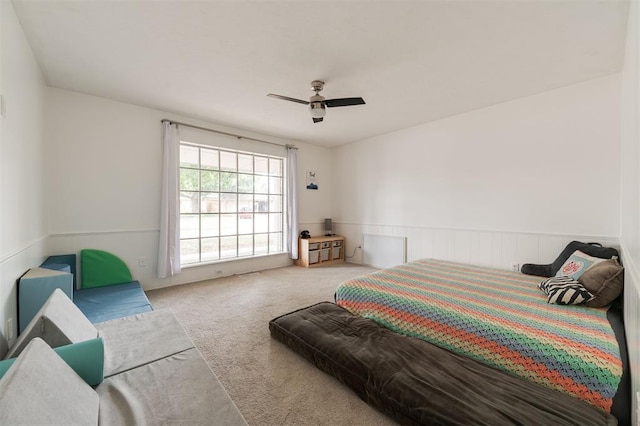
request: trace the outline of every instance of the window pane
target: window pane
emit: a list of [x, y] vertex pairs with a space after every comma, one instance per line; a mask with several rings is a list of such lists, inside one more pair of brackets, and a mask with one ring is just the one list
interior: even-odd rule
[[220, 235], [226, 235], [224, 236], [233, 235], [237, 235], [237, 220], [238, 222], [237, 214], [220, 214]]
[[224, 193], [219, 195], [221, 200], [220, 204], [222, 213], [235, 213], [238, 211], [237, 204], [237, 194], [232, 194]]
[[[201, 237], [210, 237], [219, 236], [219, 215], [215, 214], [207, 214], [201, 216], [201, 225], [200, 223], [201, 229]], [[203, 253], [204, 251], [204, 245], [203, 247]]]
[[269, 208], [268, 199], [268, 195], [255, 195], [254, 211], [259, 212], [267, 212]]
[[255, 235], [255, 254], [267, 254], [269, 251], [268, 234], [259, 234]]
[[268, 174], [268, 158], [262, 157], [257, 157], [256, 155], [255, 160], [255, 173], [258, 174]]
[[269, 179], [269, 183], [270, 189], [269, 187], [269, 192], [273, 194], [281, 194], [282, 192], [282, 178], [276, 177], [270, 177]]
[[181, 214], [180, 217], [180, 238], [199, 238], [199, 215], [195, 214]]
[[241, 172], [249, 173], [253, 173], [253, 157], [254, 156], [250, 155], [239, 154], [238, 157], [238, 171]]
[[270, 233], [269, 236], [269, 252], [274, 253], [280, 252], [283, 251], [283, 234], [281, 233]]
[[260, 176], [256, 175], [255, 178], [255, 184], [254, 182], [255, 187], [254, 191], [257, 193], [268, 193], [269, 178], [266, 176]]
[[239, 210], [238, 210], [240, 213], [245, 212], [253, 212], [253, 195], [251, 194], [239, 194], [238, 197], [238, 204]]
[[218, 151], [216, 150], [204, 149], [204, 147], [201, 151], [201, 158], [202, 164], [201, 169], [219, 170], [218, 159]]
[[199, 256], [199, 239], [191, 239], [189, 240], [180, 240], [180, 248], [181, 264], [187, 264], [196, 263], [200, 261]]
[[239, 174], [238, 177], [238, 192], [247, 193], [252, 193], [253, 191], [253, 175], [245, 174]]
[[184, 145], [181, 145], [179, 154], [180, 158], [180, 167], [198, 168], [199, 164], [199, 158], [198, 160], [199, 150], [197, 147], [193, 147]]
[[271, 213], [273, 214], [269, 214], [269, 231], [274, 232], [274, 231], [281, 232], [282, 230], [282, 214], [278, 213]]
[[220, 169], [226, 171], [237, 171], [237, 156], [235, 153], [224, 151], [220, 151]]
[[202, 261], [211, 261], [220, 259], [219, 246], [219, 238], [202, 238]]
[[220, 258], [228, 258], [237, 257], [237, 236], [232, 236], [230, 237], [220, 237], [220, 243], [221, 247]]
[[282, 196], [276, 195], [272, 195], [270, 196], [269, 197], [269, 211], [272, 212], [282, 212]]
[[199, 197], [200, 192], [189, 192], [182, 191], [180, 194], [180, 213], [199, 213], [199, 207], [198, 203]]
[[268, 214], [262, 213], [255, 213], [254, 216], [255, 222], [254, 227], [255, 225], [255, 231], [253, 232], [259, 233], [268, 232]]
[[236, 192], [237, 184], [237, 173], [232, 173], [222, 172], [220, 175], [220, 192]]
[[201, 209], [202, 213], [218, 213], [220, 210], [219, 204], [219, 200], [220, 194], [218, 193], [213, 193], [201, 193]]
[[201, 171], [201, 191], [219, 191], [219, 172], [213, 171]]
[[249, 256], [253, 254], [253, 235], [243, 235], [238, 237], [238, 256]]
[[184, 169], [180, 168], [180, 190], [199, 190], [199, 174], [198, 170], [190, 169]]
[[239, 217], [238, 226], [238, 234], [248, 234], [253, 233], [253, 213], [241, 213], [237, 216]]
[[272, 176], [282, 176], [282, 160], [276, 159], [271, 158], [270, 160], [269, 158], [269, 174]]
[[238, 234], [247, 234], [253, 232], [253, 195], [247, 194], [239, 194], [238, 197], [239, 214], [238, 215]]

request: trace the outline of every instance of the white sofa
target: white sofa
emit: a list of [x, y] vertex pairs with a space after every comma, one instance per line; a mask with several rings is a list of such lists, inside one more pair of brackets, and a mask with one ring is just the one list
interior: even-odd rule
[[[0, 424], [162, 425], [169, 424], [247, 425], [243, 417], [171, 311], [155, 311], [92, 325], [63, 292], [56, 290], [8, 352], [10, 366], [0, 381]], [[82, 357], [82, 353], [74, 355], [86, 369], [89, 358], [89, 369], [97, 369], [101, 376], [86, 383], [87, 375], [74, 364], [74, 359], [63, 361], [58, 351], [92, 340], [103, 344], [103, 359], [100, 350]]]

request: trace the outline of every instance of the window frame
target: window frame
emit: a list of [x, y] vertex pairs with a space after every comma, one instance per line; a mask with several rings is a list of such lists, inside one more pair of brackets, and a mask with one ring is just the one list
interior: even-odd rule
[[[286, 209], [287, 205], [286, 182], [286, 160], [284, 156], [191, 142], [180, 139], [178, 162], [178, 195], [179, 211], [178, 226], [180, 230], [180, 238], [181, 268], [221, 262], [275, 255], [286, 254]], [[197, 150], [197, 163], [183, 160], [183, 148]], [[197, 176], [196, 185], [183, 185], [183, 169]], [[195, 217], [197, 225], [192, 225], [187, 237], [182, 234], [188, 228], [183, 224], [186, 216]], [[205, 164], [202, 158], [204, 152], [216, 158], [217, 164]], [[187, 193], [191, 194], [191, 212], [183, 208], [184, 197]], [[196, 252], [185, 253], [185, 241], [197, 244]], [[218, 223], [206, 232], [203, 227], [203, 218]], [[234, 165], [225, 168], [222, 160], [225, 156], [235, 158]], [[241, 166], [240, 162], [251, 158], [251, 170]], [[203, 250], [203, 243], [214, 242], [213, 250]], [[251, 176], [251, 184], [241, 189], [241, 179], [247, 184], [247, 176]], [[211, 179], [207, 185], [203, 185], [203, 175], [212, 175]], [[266, 162], [266, 169], [257, 168], [258, 161]], [[251, 240], [250, 247], [241, 243], [242, 239], [246, 241]], [[231, 252], [225, 244], [233, 240]], [[212, 197], [204, 207], [208, 194]], [[256, 182], [262, 182], [263, 187], [257, 187]], [[223, 173], [226, 178], [223, 188]], [[248, 224], [247, 219], [251, 219], [251, 225]]]

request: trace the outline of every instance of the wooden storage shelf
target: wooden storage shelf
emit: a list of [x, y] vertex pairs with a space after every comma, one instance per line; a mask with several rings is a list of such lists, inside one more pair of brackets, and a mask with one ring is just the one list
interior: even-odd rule
[[313, 267], [326, 266], [337, 263], [344, 262], [345, 256], [344, 249], [345, 251], [344, 237], [336, 235], [331, 236], [319, 236], [306, 239], [299, 238], [299, 257], [296, 261], [296, 265], [306, 267]]

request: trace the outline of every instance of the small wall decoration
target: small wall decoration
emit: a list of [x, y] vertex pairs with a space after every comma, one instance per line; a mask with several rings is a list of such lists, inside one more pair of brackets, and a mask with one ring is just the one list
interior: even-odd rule
[[316, 171], [307, 171], [307, 184], [306, 188], [312, 190], [317, 190], [318, 188], [317, 179], [317, 175]]

